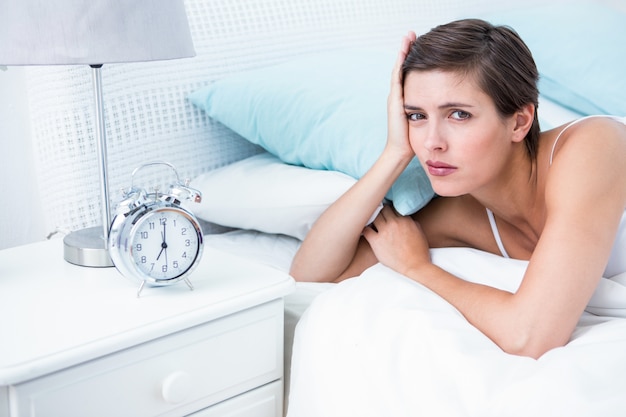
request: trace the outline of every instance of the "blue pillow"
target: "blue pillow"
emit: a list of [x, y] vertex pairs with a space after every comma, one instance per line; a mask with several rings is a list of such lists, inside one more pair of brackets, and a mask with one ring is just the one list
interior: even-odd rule
[[603, 114], [626, 115], [626, 78], [624, 70], [626, 65], [626, 13], [595, 3], [567, 3], [525, 8], [509, 12], [502, 12], [481, 16], [494, 24], [505, 24], [516, 30], [531, 50], [540, 73], [539, 89], [541, 94], [562, 105], [584, 115], [593, 114]]
[[[275, 66], [235, 74], [215, 82], [193, 93], [189, 97], [192, 103], [207, 112], [210, 117], [220, 122], [251, 142], [257, 144], [287, 163], [315, 169], [339, 171], [359, 179], [373, 164], [385, 147], [387, 131], [386, 105], [391, 73], [396, 54], [396, 50], [360, 49], [303, 56]], [[387, 196], [400, 214], [410, 214], [424, 206], [434, 195], [427, 177], [415, 157], [392, 187]]]

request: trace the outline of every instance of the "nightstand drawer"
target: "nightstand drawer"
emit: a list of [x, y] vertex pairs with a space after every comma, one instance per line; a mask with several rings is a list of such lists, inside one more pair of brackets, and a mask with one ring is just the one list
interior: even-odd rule
[[283, 400], [282, 402], [283, 385], [279, 380], [269, 384], [220, 403], [211, 407], [188, 416], [189, 417], [273, 417], [282, 416]]
[[227, 399], [282, 377], [283, 301], [278, 300], [123, 351], [29, 382], [17, 385], [11, 394], [11, 400], [17, 407], [19, 416], [91, 416], [127, 416], [184, 415]]

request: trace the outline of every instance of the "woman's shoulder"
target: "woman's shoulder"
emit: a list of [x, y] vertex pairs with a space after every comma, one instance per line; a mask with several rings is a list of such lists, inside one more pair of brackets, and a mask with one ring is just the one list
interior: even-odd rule
[[595, 115], [581, 118], [542, 133], [545, 138], [545, 150], [548, 155], [548, 164], [552, 165], [560, 154], [584, 154], [588, 156], [596, 154], [609, 154], [614, 153], [615, 157], [626, 158], [626, 152], [622, 151], [626, 146], [626, 118], [604, 115]]
[[626, 197], [626, 126], [621, 119], [605, 117], [589, 117], [547, 132], [541, 161], [545, 162], [544, 166], [547, 173], [545, 193], [547, 205], [553, 207], [570, 206], [574, 203], [583, 206], [585, 201], [591, 205], [601, 200], [609, 203], [609, 200], [616, 199], [622, 202]]

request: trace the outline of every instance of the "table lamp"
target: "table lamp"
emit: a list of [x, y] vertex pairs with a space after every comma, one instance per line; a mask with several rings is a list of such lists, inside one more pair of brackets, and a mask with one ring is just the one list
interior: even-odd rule
[[51, 65], [68, 65], [83, 64], [91, 67], [95, 105], [95, 133], [102, 213], [102, 225], [72, 232], [64, 237], [64, 258], [69, 262], [80, 266], [104, 267], [113, 265], [107, 250], [107, 243], [111, 218], [107, 171], [107, 150], [102, 89], [101, 69], [103, 64], [151, 61], [191, 57], [195, 55], [183, 0], [3, 0], [0, 16], [0, 65], [7, 66]]

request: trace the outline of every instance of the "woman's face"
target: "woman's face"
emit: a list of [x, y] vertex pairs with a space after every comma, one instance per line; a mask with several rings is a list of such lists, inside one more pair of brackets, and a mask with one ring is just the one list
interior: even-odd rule
[[407, 74], [404, 84], [404, 104], [409, 126], [409, 138], [411, 146], [428, 175], [436, 193], [443, 196], [456, 196], [475, 192], [497, 180], [510, 159], [512, 142], [511, 137], [513, 117], [503, 120], [497, 111], [493, 100], [481, 90], [472, 78], [454, 72], [434, 71], [414, 71]]

